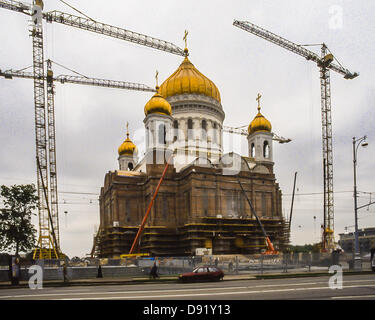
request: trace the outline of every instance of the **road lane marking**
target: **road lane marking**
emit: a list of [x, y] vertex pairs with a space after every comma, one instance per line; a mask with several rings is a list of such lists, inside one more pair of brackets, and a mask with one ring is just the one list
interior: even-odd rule
[[[144, 299], [167, 298], [189, 297], [206, 296], [231, 295], [249, 294], [270, 293], [283, 292], [298, 291], [321, 290], [333, 290], [328, 287], [312, 287], [310, 288], [297, 288], [285, 289], [269, 290], [247, 291], [226, 292], [214, 293], [205, 293], [187, 294], [165, 295], [158, 295], [136, 296], [125, 296], [121, 297], [117, 296], [107, 297], [76, 298], [62, 299], [63, 300], [103, 300], [126, 299]], [[375, 285], [362, 285], [358, 286], [347, 286], [342, 289], [354, 288], [371, 287], [375, 287]]]
[[[321, 282], [313, 282], [307, 283], [309, 282], [297, 283], [292, 283], [283, 285], [281, 284], [262, 285], [256, 286], [251, 286], [254, 287], [269, 287], [286, 286], [303, 285], [315, 285], [319, 284], [328, 283], [328, 281], [323, 281]], [[375, 282], [375, 279], [372, 279], [368, 280], [350, 280], [348, 281], [342, 280], [346, 283], [367, 282]]]
[[220, 289], [220, 290], [243, 289], [248, 288], [248, 286], [246, 287], [235, 287], [221, 288], [217, 287], [196, 289], [182, 289], [160, 290], [153, 290], [131, 291], [115, 291], [93, 292], [85, 292], [79, 293], [81, 292], [63, 293], [56, 293], [34, 294], [25, 295], [5, 296], [0, 296], [0, 299], [10, 298], [29, 297], [52, 296], [75, 295], [82, 295], [89, 294], [87, 295], [115, 294], [120, 294], [131, 293], [135, 294], [140, 293], [146, 293], [167, 292], [190, 291], [216, 290]]
[[331, 297], [331, 299], [353, 299], [358, 298], [356, 299], [369, 298], [375, 298], [375, 295], [360, 295], [356, 296], [343, 296]]

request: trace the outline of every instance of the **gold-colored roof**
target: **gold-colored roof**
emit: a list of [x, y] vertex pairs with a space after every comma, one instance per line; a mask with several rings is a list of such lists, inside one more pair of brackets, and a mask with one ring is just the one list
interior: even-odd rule
[[157, 85], [156, 87], [157, 93], [155, 93], [153, 97], [147, 102], [144, 108], [144, 112], [147, 117], [148, 114], [157, 113], [167, 115], [171, 115], [172, 111], [171, 105], [168, 102], [160, 93], [160, 89]]
[[260, 109], [261, 109], [260, 105], [260, 101], [259, 101], [261, 96], [258, 93], [258, 96], [256, 100], [258, 101], [258, 112], [257, 114], [248, 127], [248, 133], [250, 134], [260, 131], [271, 132], [272, 128], [272, 126], [270, 122], [261, 114]]
[[122, 143], [118, 149], [118, 153], [121, 157], [121, 155], [126, 155], [133, 156], [134, 152], [137, 152], [137, 148], [135, 144], [131, 141], [129, 137], [128, 124], [127, 125], [127, 137], [123, 143]]
[[220, 94], [218, 89], [214, 83], [200, 72], [190, 61], [188, 58], [188, 49], [185, 48], [185, 57], [183, 61], [176, 71], [169, 77], [164, 81], [160, 87], [160, 93], [163, 97], [167, 98], [171, 96], [188, 93], [192, 93], [205, 95], [210, 97], [220, 102], [221, 102]]

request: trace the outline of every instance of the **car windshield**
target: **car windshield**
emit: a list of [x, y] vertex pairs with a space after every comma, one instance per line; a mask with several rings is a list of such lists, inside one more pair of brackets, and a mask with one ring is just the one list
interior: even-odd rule
[[198, 273], [207, 272], [207, 268], [199, 267], [193, 270], [194, 273]]

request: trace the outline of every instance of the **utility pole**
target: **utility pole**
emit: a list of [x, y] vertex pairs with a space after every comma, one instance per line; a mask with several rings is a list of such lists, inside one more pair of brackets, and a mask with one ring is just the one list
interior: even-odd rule
[[362, 147], [365, 147], [369, 144], [364, 140], [368, 137], [364, 136], [361, 138], [355, 139], [357, 138], [353, 137], [353, 160], [354, 182], [354, 202], [355, 224], [355, 230], [354, 234], [355, 238], [354, 259], [354, 270], [358, 271], [362, 269], [362, 265], [361, 261], [359, 241], [358, 232], [358, 217], [357, 213], [358, 209], [357, 202], [357, 190], [356, 175], [357, 157], [357, 153], [359, 145], [362, 145]]

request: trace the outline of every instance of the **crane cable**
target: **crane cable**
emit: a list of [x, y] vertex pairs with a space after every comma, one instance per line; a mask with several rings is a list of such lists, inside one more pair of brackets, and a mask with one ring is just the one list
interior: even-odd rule
[[50, 59], [49, 59], [51, 62], [61, 67], [74, 73], [83, 77], [88, 78], [88, 77], [76, 71], [74, 71], [74, 70], [64, 66]]
[[62, 0], [58, 0], [61, 2], [77, 12], [83, 15], [87, 18], [95, 22], [98, 22], [96, 21], [82, 12], [77, 9], [71, 5], [66, 2]]

